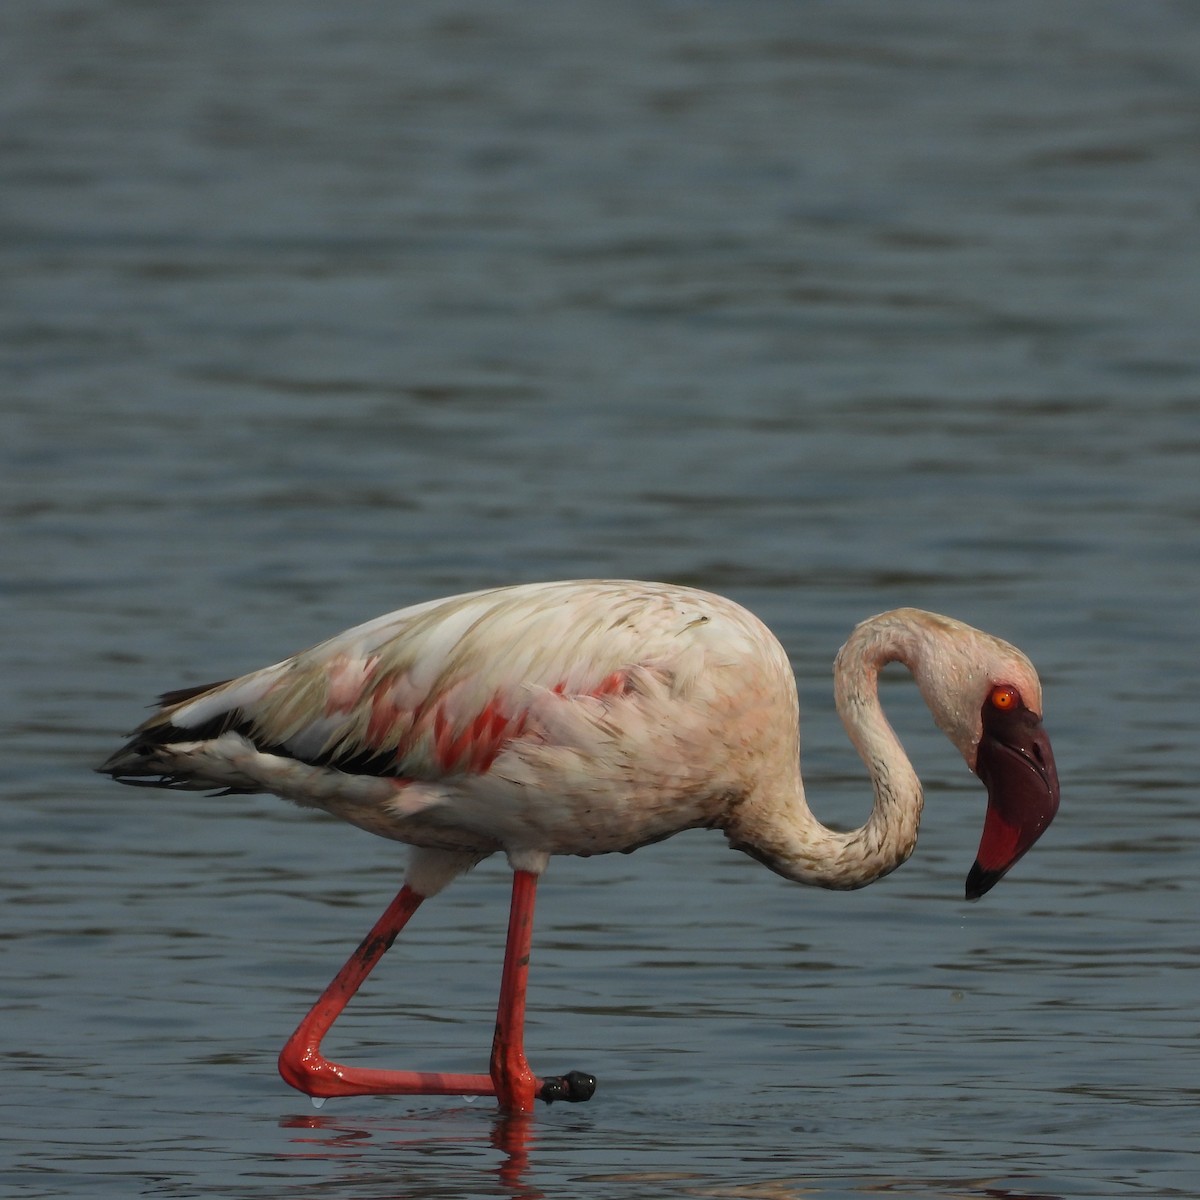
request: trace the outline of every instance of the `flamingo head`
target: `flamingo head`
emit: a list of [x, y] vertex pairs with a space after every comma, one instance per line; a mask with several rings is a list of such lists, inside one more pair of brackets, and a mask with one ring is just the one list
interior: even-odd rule
[[1039, 838], [1055, 816], [1059, 805], [1059, 786], [1052, 748], [1039, 714], [1028, 706], [1017, 686], [1002, 682], [991, 686], [980, 710], [981, 735], [976, 750], [973, 769], [989, 791], [984, 828], [977, 855], [966, 882], [966, 898], [975, 900], [986, 893]]
[[975, 900], [989, 891], [1036, 842], [1054, 818], [1059, 806], [1059, 785], [1051, 744], [1042, 724], [1041, 684], [1032, 663], [1019, 649], [986, 633], [946, 618], [936, 618], [930, 651], [914, 672], [938, 725], [958, 747], [971, 770], [982, 780], [988, 792], [987, 812], [977, 855], [966, 881], [966, 898]]

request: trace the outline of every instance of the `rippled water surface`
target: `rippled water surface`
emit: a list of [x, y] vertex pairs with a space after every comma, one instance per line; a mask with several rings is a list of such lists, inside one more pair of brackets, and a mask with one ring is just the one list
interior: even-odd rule
[[[156, 4], [5, 0], [0, 39], [0, 400], [3, 1007], [0, 1191], [19, 1197], [864, 1197], [1194, 1196], [1198, 1194], [1197, 717], [1200, 196], [1200, 13], [1180, 3], [648, 3]], [[275, 1076], [278, 1045], [399, 884], [400, 848], [265, 797], [212, 798], [119, 788], [91, 772], [160, 690], [258, 667], [380, 611], [494, 582], [585, 575], [668, 578], [728, 592], [778, 631], [800, 675], [809, 798], [829, 822], [861, 821], [870, 790], [831, 710], [829, 663], [854, 621], [896, 603], [947, 611], [1020, 643], [1041, 668], [1065, 800], [1058, 822], [1009, 879], [977, 905], [960, 900], [982, 821], [982, 795], [900, 674], [883, 691], [929, 796], [920, 847], [903, 870], [859, 894], [825, 894], [789, 885], [700, 832], [625, 857], [555, 861], [541, 892], [527, 1036], [535, 1069], [595, 1071], [597, 1098], [509, 1123], [486, 1102], [343, 1099], [316, 1111]], [[491, 861], [423, 909], [330, 1041], [346, 1060], [470, 1072], [486, 1061], [507, 900], [506, 867]]]

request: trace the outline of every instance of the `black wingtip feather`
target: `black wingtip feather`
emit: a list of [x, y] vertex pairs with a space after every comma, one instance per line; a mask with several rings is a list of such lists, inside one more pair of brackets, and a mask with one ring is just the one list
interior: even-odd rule
[[164, 708], [171, 707], [180, 704], [223, 686], [231, 680], [222, 680], [201, 685], [191, 686], [172, 690], [162, 693], [158, 699], [158, 705]]

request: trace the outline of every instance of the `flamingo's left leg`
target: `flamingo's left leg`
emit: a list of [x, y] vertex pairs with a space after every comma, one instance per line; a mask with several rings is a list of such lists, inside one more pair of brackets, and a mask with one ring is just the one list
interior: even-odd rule
[[494, 1088], [490, 1076], [385, 1070], [344, 1065], [327, 1059], [321, 1052], [320, 1043], [341, 1012], [426, 897], [406, 883], [285, 1044], [279, 1056], [279, 1071], [287, 1083], [314, 1098], [369, 1094], [416, 1094], [493, 1095]]

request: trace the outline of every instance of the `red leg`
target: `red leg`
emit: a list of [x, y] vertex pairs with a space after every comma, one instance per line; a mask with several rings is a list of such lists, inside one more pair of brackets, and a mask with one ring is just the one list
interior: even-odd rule
[[531, 872], [518, 870], [514, 874], [508, 931], [490, 1068], [490, 1072], [500, 1106], [509, 1112], [531, 1112], [540, 1083], [529, 1068], [524, 1051], [524, 1028], [527, 984], [532, 938], [532, 929], [538, 877]]
[[534, 1076], [526, 1061], [523, 1044], [525, 1003], [537, 876], [524, 870], [515, 872], [508, 935], [489, 1075], [384, 1070], [341, 1065], [322, 1056], [321, 1040], [425, 898], [406, 884], [292, 1034], [279, 1056], [279, 1071], [287, 1083], [314, 1098], [370, 1094], [451, 1095], [495, 1095], [502, 1109], [520, 1113], [532, 1111], [534, 1099], [588, 1100], [595, 1089], [595, 1079], [580, 1071], [542, 1081]]
[[284, 1046], [279, 1058], [279, 1070], [286, 1083], [315, 1098], [368, 1094], [418, 1094], [489, 1095], [495, 1091], [489, 1076], [396, 1071], [354, 1067], [333, 1062], [321, 1055], [320, 1042], [355, 993], [425, 898], [405, 885], [311, 1009]]
[[530, 1070], [524, 1053], [524, 1029], [527, 982], [531, 950], [532, 930], [538, 875], [517, 869], [514, 874], [509, 924], [496, 1025], [490, 1064], [490, 1074], [500, 1107], [510, 1113], [525, 1114], [532, 1110], [534, 1100], [581, 1102], [591, 1098], [596, 1086], [595, 1078], [586, 1072], [572, 1071], [563, 1076], [538, 1079]]

